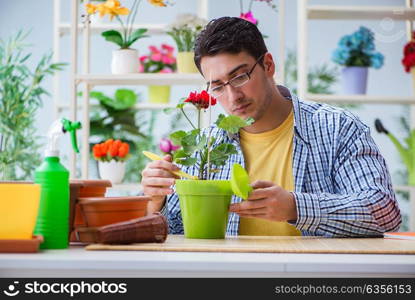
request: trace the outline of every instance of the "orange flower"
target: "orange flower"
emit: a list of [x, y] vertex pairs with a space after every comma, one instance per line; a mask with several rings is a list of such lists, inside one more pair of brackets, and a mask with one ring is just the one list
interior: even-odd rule
[[164, 2], [166, 0], [148, 0], [148, 2], [154, 6], [164, 7], [167, 6]]
[[103, 7], [101, 8], [102, 12], [100, 10], [100, 15], [101, 17], [106, 14], [109, 14], [110, 16], [110, 20], [112, 20], [115, 16], [122, 15], [128, 15], [130, 11], [129, 10], [129, 9], [125, 7], [121, 7], [121, 5], [119, 1], [117, 0], [108, 0], [103, 4], [102, 5]]
[[93, 150], [93, 154], [95, 158], [99, 158], [103, 156], [101, 150], [101, 146], [100, 144], [96, 144], [95, 146], [94, 144]]
[[129, 145], [126, 143], [122, 143], [120, 147], [119, 146], [119, 151], [118, 155], [122, 158], [123, 158], [128, 154], [129, 150]]
[[118, 156], [119, 148], [118, 144], [114, 143], [110, 146], [109, 151], [110, 156], [114, 157], [117, 156]]
[[95, 14], [97, 10], [97, 6], [93, 4], [89, 3], [87, 3], [86, 5], [85, 3], [86, 10], [87, 8], [87, 13], [90, 14]]

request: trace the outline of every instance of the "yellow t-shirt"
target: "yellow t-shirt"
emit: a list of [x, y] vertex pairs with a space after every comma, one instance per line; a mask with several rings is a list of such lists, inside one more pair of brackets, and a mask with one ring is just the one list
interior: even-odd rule
[[[266, 180], [271, 181], [289, 191], [294, 191], [294, 181], [292, 168], [293, 154], [294, 120], [293, 110], [281, 125], [274, 129], [263, 133], [255, 134], [249, 133], [243, 130], [240, 131], [240, 141], [251, 183], [256, 180]], [[239, 230], [239, 235], [276, 236], [288, 236], [301, 235], [301, 232], [292, 225], [286, 222], [275, 222], [257, 218], [245, 218], [241, 217], [240, 221]]]

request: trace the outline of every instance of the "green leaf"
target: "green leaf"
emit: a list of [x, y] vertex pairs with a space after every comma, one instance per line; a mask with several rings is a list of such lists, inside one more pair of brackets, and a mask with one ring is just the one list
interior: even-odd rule
[[239, 117], [234, 115], [230, 115], [226, 117], [222, 115], [220, 115], [216, 123], [216, 125], [220, 128], [225, 130], [226, 131], [234, 134], [239, 132], [240, 128], [242, 128], [246, 126], [248, 126], [254, 123], [254, 119], [253, 118], [249, 118], [245, 120]]
[[185, 131], [181, 130], [173, 133], [169, 136], [173, 144], [176, 145], [181, 146], [182, 144], [182, 139], [188, 134]]
[[148, 35], [143, 35], [149, 30], [142, 28], [135, 30], [129, 37], [128, 41], [126, 43], [123, 48], [128, 48], [135, 42], [139, 39], [146, 37], [148, 37]]
[[121, 33], [115, 30], [107, 30], [109, 31], [105, 31], [101, 34], [107, 41], [112, 42], [116, 44], [122, 48], [124, 48], [124, 46], [125, 44], [123, 39]]
[[177, 150], [173, 155], [173, 160], [174, 162], [182, 165], [189, 166], [194, 165], [197, 161], [197, 159], [193, 157], [188, 157], [188, 155], [184, 150], [180, 149], [181, 150]]
[[217, 166], [221, 166], [225, 165], [227, 160], [228, 160], [230, 155], [234, 154], [238, 154], [235, 146], [231, 144], [220, 144], [220, 145], [213, 149], [210, 154], [210, 160], [213, 165]]
[[133, 91], [129, 89], [117, 89], [114, 96], [115, 96], [115, 102], [113, 107], [119, 110], [131, 108], [136, 104], [137, 100], [137, 94]]

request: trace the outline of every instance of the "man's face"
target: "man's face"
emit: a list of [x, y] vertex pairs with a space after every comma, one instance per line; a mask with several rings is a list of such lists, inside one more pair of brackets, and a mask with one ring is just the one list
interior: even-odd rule
[[[269, 89], [267, 87], [266, 81], [269, 76], [262, 66], [258, 63], [255, 67], [250, 75], [250, 79], [244, 84], [238, 87], [234, 87], [228, 84], [224, 87], [224, 92], [217, 99], [228, 114], [236, 115], [242, 118], [246, 118], [251, 117], [258, 121], [264, 114], [268, 106], [270, 100], [268, 96]], [[201, 69], [204, 77], [207, 82], [212, 81], [212, 88], [219, 86], [240, 75], [249, 72], [255, 64], [256, 60], [245, 52], [241, 52], [237, 54], [222, 53], [212, 56], [206, 56], [201, 59]], [[269, 58], [266, 54], [264, 61]]]

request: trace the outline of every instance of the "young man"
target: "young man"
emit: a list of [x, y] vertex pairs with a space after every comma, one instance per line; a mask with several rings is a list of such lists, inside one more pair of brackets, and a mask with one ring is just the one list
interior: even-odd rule
[[[246, 166], [254, 189], [246, 202], [234, 196], [227, 230], [228, 235], [311, 235], [332, 237], [337, 236], [371, 236], [399, 229], [401, 217], [391, 184], [391, 180], [384, 160], [370, 135], [368, 127], [352, 114], [342, 109], [323, 104], [301, 101], [284, 87], [276, 85], [274, 81], [275, 65], [272, 55], [268, 52], [261, 34], [255, 25], [239, 18], [223, 17], [210, 22], [197, 38], [195, 49], [195, 62], [206, 81], [213, 80], [208, 90], [219, 102], [227, 113], [245, 118], [252, 117], [255, 121], [252, 125], [243, 129], [236, 136], [230, 136], [216, 127], [215, 135], [235, 144], [238, 150], [221, 172], [221, 179], [229, 179], [232, 164], [236, 162]], [[183, 228], [178, 198], [171, 188], [175, 179], [168, 170], [178, 170], [177, 166], [171, 163], [171, 157], [166, 156], [163, 161], [150, 162], [142, 173], [143, 177], [142, 184], [144, 193], [152, 197], [147, 212], [161, 211], [168, 216], [170, 233], [183, 234]]]

